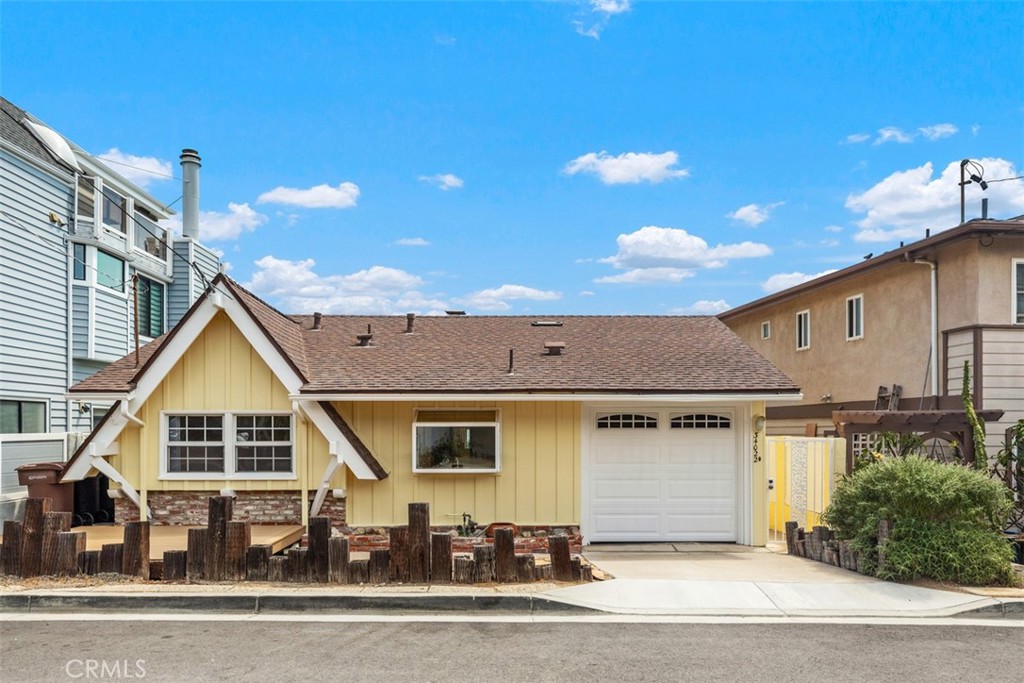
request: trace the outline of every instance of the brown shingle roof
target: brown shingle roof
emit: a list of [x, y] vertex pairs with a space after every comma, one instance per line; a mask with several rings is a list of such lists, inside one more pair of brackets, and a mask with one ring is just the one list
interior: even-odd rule
[[[321, 329], [312, 330], [313, 316], [285, 316], [226, 277], [218, 276], [251, 314], [305, 379], [302, 393], [508, 393], [517, 392], [576, 393], [796, 393], [796, 385], [713, 316], [555, 316], [562, 326], [533, 326], [536, 317], [514, 316], [417, 317], [413, 334], [406, 334], [405, 316], [322, 316]], [[130, 355], [72, 388], [72, 392], [128, 391], [136, 372]], [[562, 355], [546, 356], [543, 344], [554, 341], [566, 343]], [[374, 337], [369, 347], [357, 346], [356, 335], [364, 333], [371, 325]], [[153, 357], [163, 338], [143, 347], [143, 362]], [[514, 352], [514, 373], [508, 374], [509, 350]]]

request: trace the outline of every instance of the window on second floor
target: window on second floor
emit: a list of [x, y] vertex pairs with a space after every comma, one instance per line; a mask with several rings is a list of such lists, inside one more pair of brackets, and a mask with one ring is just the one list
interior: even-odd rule
[[76, 243], [73, 246], [73, 279], [85, 281], [86, 277], [86, 244]]
[[803, 311], [796, 314], [796, 346], [797, 350], [802, 350], [810, 347], [810, 311]]
[[857, 295], [846, 299], [846, 337], [847, 341], [863, 339], [863, 295]]
[[5, 434], [36, 433], [46, 433], [46, 401], [1, 400], [0, 405], [0, 433]]
[[102, 219], [104, 224], [121, 232], [126, 232], [127, 228], [127, 218], [126, 214], [127, 200], [121, 195], [106, 187], [103, 187], [103, 212]]
[[141, 336], [153, 338], [160, 336], [164, 331], [164, 301], [165, 285], [141, 276], [137, 280], [139, 308], [139, 331]]
[[1020, 324], [1024, 324], [1024, 259], [1016, 259], [1013, 263], [1013, 269], [1014, 309], [1013, 322]]
[[771, 338], [771, 321], [766, 321], [761, 323], [761, 337], [764, 341]]
[[78, 177], [77, 214], [91, 221], [94, 219], [95, 195], [95, 188], [94, 179], [84, 175]]
[[98, 284], [120, 292], [124, 292], [124, 261], [101, 250], [96, 250], [96, 280]]

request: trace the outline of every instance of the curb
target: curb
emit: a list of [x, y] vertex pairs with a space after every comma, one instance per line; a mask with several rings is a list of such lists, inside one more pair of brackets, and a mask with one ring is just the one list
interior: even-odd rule
[[139, 612], [275, 614], [298, 613], [340, 614], [359, 613], [428, 614], [467, 612], [510, 613], [517, 614], [584, 614], [601, 612], [594, 609], [560, 602], [544, 597], [529, 595], [368, 596], [364, 595], [125, 595], [4, 594], [0, 596], [0, 613], [25, 612], [81, 612], [98, 611]]
[[1018, 620], [1024, 620], [1024, 599], [997, 599], [996, 604], [966, 610], [958, 613], [952, 616], [959, 618], [972, 618], [976, 617], [989, 618], [1002, 618]]

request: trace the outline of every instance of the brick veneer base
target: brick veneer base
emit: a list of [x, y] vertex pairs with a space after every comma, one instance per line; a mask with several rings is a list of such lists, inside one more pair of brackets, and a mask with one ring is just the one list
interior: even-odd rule
[[[236, 491], [233, 507], [233, 518], [239, 520], [247, 519], [253, 524], [301, 524], [302, 516], [301, 493], [294, 491]], [[151, 525], [206, 526], [208, 517], [208, 499], [219, 492], [201, 491], [183, 491], [165, 492], [149, 491], [147, 503], [152, 511]], [[333, 527], [345, 527], [346, 518], [345, 500], [328, 495], [319, 514], [331, 517]], [[139, 509], [129, 500], [123, 497], [115, 499], [115, 521], [119, 524], [139, 520]], [[308, 498], [310, 504], [316, 493], [311, 491]]]
[[[516, 553], [548, 553], [548, 537], [555, 535], [568, 535], [571, 553], [581, 553], [582, 539], [578, 527], [521, 526], [519, 535], [515, 539]], [[367, 552], [374, 549], [389, 548], [389, 536], [378, 532], [386, 530], [373, 528], [375, 529], [355, 529], [345, 534], [349, 539], [351, 552]], [[454, 535], [451, 527], [432, 527], [431, 532], [448, 532], [453, 534], [452, 549], [453, 553], [472, 553], [474, 546], [493, 544], [493, 537], [473, 536], [467, 537]]]

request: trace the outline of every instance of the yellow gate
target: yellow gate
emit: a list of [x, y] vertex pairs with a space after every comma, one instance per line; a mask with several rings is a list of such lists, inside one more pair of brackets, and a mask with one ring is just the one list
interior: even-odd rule
[[769, 493], [769, 541], [784, 541], [785, 525], [786, 521], [796, 521], [807, 530], [820, 523], [821, 515], [830, 502], [832, 492], [838, 479], [845, 472], [846, 448], [846, 439], [776, 436], [767, 438], [767, 463], [771, 489]]

